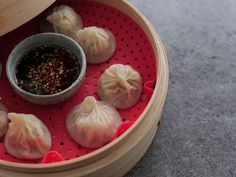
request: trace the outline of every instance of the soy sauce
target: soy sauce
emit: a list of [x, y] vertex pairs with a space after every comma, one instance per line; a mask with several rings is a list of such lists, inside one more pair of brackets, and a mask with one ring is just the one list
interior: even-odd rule
[[58, 93], [64, 90], [70, 86], [77, 78], [79, 76], [81, 67], [79, 62], [77, 60], [75, 55], [70, 51], [64, 48], [54, 45], [42, 45], [44, 46], [39, 46], [31, 49], [24, 54], [21, 59], [17, 65], [16, 70], [16, 76], [19, 87], [28, 92], [35, 94], [42, 95], [46, 95]]

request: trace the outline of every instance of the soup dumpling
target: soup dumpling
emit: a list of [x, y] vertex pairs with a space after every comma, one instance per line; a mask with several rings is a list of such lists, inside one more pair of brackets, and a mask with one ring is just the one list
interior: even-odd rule
[[115, 107], [119, 109], [124, 109], [129, 108], [135, 105], [139, 99], [141, 95], [142, 89], [142, 79], [139, 73], [135, 70], [129, 65], [117, 64], [113, 64], [115, 65], [112, 65], [107, 69], [105, 71], [102, 75], [99, 80], [98, 87], [97, 91], [100, 98], [105, 101], [111, 104]]
[[8, 153], [17, 158], [22, 159], [38, 159], [43, 157], [50, 149], [52, 145], [52, 142], [50, 133], [48, 129], [43, 123], [42, 121], [38, 119], [35, 115], [30, 114], [26, 114], [8, 113], [8, 118], [11, 122], [9, 124], [9, 128], [6, 134], [5, 139], [5, 147]]
[[4, 136], [8, 128], [8, 122], [7, 113], [8, 111], [6, 107], [3, 103], [0, 102], [0, 137]]
[[75, 33], [79, 30], [83, 28], [83, 23], [80, 16], [70, 7], [65, 5], [61, 5], [54, 8], [52, 13], [46, 18], [48, 22], [50, 22], [53, 26], [53, 28], [54, 32], [63, 34], [68, 36], [73, 37]]
[[84, 51], [86, 55], [87, 62], [91, 64], [96, 64], [101, 63], [111, 58], [114, 53], [116, 49], [116, 42], [115, 38], [110, 30], [104, 28], [100, 28], [93, 26], [94, 27], [90, 27], [84, 28], [84, 29], [77, 32], [75, 36], [75, 40], [80, 44]]
[[113, 106], [107, 103], [102, 101], [97, 101], [93, 96], [87, 96], [83, 102], [72, 109], [68, 115], [66, 119], [66, 126], [67, 130], [72, 138], [78, 143], [83, 146], [89, 148], [98, 148], [106, 144], [111, 141], [118, 127], [122, 122], [121, 118], [119, 114]]

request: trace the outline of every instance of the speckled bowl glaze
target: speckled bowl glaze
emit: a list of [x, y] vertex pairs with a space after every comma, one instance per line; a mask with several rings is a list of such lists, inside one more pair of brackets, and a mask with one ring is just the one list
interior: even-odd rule
[[[59, 103], [64, 101], [74, 94], [80, 86], [84, 78], [86, 70], [86, 60], [85, 55], [82, 49], [78, 43], [72, 39], [64, 35], [55, 33], [40, 33], [42, 34], [37, 34], [29, 37], [24, 40], [17, 45], [12, 51], [9, 56], [7, 61], [6, 68], [7, 76], [10, 84], [17, 94], [21, 96], [24, 99], [32, 103], [42, 105], [49, 105]], [[20, 88], [17, 83], [16, 75], [16, 68], [23, 55], [30, 49], [39, 46], [46, 44], [55, 45], [62, 47], [71, 51], [75, 55], [78, 60], [80, 64], [81, 70], [79, 75], [77, 79], [66, 89], [61, 92], [55, 94], [45, 95], [38, 95], [27, 92]]]

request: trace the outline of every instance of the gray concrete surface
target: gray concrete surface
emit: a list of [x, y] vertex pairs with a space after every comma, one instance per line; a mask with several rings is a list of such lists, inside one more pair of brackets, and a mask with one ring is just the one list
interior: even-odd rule
[[161, 122], [160, 127], [154, 140], [148, 151], [139, 163], [125, 177], [236, 177], [236, 0], [130, 0], [149, 20], [158, 32], [164, 42], [169, 60], [170, 76], [169, 90]]

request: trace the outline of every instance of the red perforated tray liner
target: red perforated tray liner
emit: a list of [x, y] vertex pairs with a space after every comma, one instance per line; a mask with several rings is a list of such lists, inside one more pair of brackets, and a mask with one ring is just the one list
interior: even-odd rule
[[[35, 114], [38, 117], [46, 124], [50, 131], [53, 139], [52, 150], [58, 151], [65, 160], [76, 158], [92, 151], [82, 147], [73, 141], [68, 134], [65, 127], [65, 118], [68, 112], [76, 105], [80, 103], [86, 96], [93, 95], [98, 98], [96, 93], [97, 83], [99, 78], [106, 68], [115, 63], [128, 64], [140, 72], [144, 82], [151, 80], [155, 80], [156, 72], [156, 65], [154, 53], [151, 45], [147, 37], [140, 27], [129, 17], [115, 8], [100, 3], [85, 1], [57, 1], [55, 4], [42, 14], [16, 30], [0, 38], [0, 59], [3, 66], [3, 73], [0, 79], [0, 93], [1, 101], [6, 104], [10, 112], [25, 113]], [[110, 29], [116, 38], [117, 44], [117, 49], [113, 57], [108, 61], [104, 63], [96, 65], [88, 65], [84, 82], [78, 92], [68, 100], [60, 104], [49, 106], [40, 106], [29, 103], [18, 96], [11, 88], [5, 74], [5, 66], [8, 55], [15, 45], [25, 38], [29, 36], [40, 32], [39, 27], [42, 20], [53, 7], [60, 4], [66, 4], [72, 7], [79, 13], [83, 20], [84, 26], [93, 26], [104, 27]], [[149, 100], [147, 94], [143, 92], [139, 102], [132, 108], [124, 110], [118, 110], [124, 120], [136, 120], [144, 110]], [[41, 159], [33, 161], [16, 159], [7, 153], [4, 147], [4, 139], [0, 139], [0, 159], [14, 162], [27, 163], [39, 163]]]

